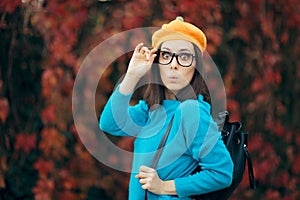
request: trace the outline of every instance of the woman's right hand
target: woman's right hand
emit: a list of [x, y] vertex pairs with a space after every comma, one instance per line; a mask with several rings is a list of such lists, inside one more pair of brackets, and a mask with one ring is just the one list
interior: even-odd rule
[[156, 57], [156, 53], [157, 49], [155, 49], [155, 48], [151, 50], [142, 43], [141, 43], [136, 46], [129, 64], [127, 71], [127, 75], [138, 80], [142, 77], [149, 71], [151, 67], [155, 57]]
[[146, 47], [145, 47], [143, 43], [139, 43], [136, 47], [134, 51], [128, 67], [127, 72], [123, 80], [120, 85], [119, 91], [123, 94], [129, 94], [133, 92], [137, 83], [140, 79], [142, 77], [149, 71], [156, 56], [155, 52], [156, 53], [157, 49], [148, 50], [150, 49]]

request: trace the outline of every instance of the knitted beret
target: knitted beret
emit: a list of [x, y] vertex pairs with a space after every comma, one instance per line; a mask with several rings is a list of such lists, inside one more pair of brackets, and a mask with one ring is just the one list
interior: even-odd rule
[[177, 17], [176, 19], [167, 24], [165, 24], [158, 30], [152, 35], [152, 46], [156, 48], [162, 43], [169, 40], [185, 40], [193, 43], [198, 46], [201, 51], [203, 52], [206, 48], [206, 37], [204, 33], [197, 27], [192, 24], [185, 22], [184, 21], [182, 17]]

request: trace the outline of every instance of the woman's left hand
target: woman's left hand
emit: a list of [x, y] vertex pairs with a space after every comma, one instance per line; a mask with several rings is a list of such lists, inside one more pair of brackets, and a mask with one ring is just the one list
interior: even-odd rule
[[156, 194], [162, 194], [163, 192], [163, 185], [164, 181], [160, 179], [158, 175], [156, 170], [152, 168], [144, 166], [141, 166], [140, 168], [140, 172], [135, 177], [140, 179], [140, 181], [138, 181], [142, 184], [142, 188]]

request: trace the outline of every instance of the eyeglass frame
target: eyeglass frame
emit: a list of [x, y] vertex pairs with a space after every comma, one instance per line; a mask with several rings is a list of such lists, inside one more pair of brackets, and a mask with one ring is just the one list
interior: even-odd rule
[[193, 63], [195, 56], [193, 53], [188, 53], [184, 52], [187, 54], [191, 55], [192, 57], [191, 63], [188, 65], [183, 65], [179, 62], [178, 57], [178, 56], [183, 53], [177, 53], [168, 51], [164, 51], [160, 49], [159, 48], [157, 52], [158, 54], [159, 55], [160, 55], [161, 52], [165, 52], [173, 54], [172, 55], [172, 56], [169, 62], [167, 63], [160, 63], [159, 60], [159, 56], [158, 57], [158, 63], [162, 65], [168, 65], [173, 61], [174, 57], [175, 57], [178, 64], [183, 67], [190, 67]]

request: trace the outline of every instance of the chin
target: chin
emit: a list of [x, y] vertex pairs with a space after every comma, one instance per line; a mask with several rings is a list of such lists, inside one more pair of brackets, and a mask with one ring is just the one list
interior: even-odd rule
[[176, 92], [179, 91], [185, 87], [177, 85], [171, 84], [167, 85], [166, 84], [166, 88], [174, 92], [174, 93], [178, 93]]

